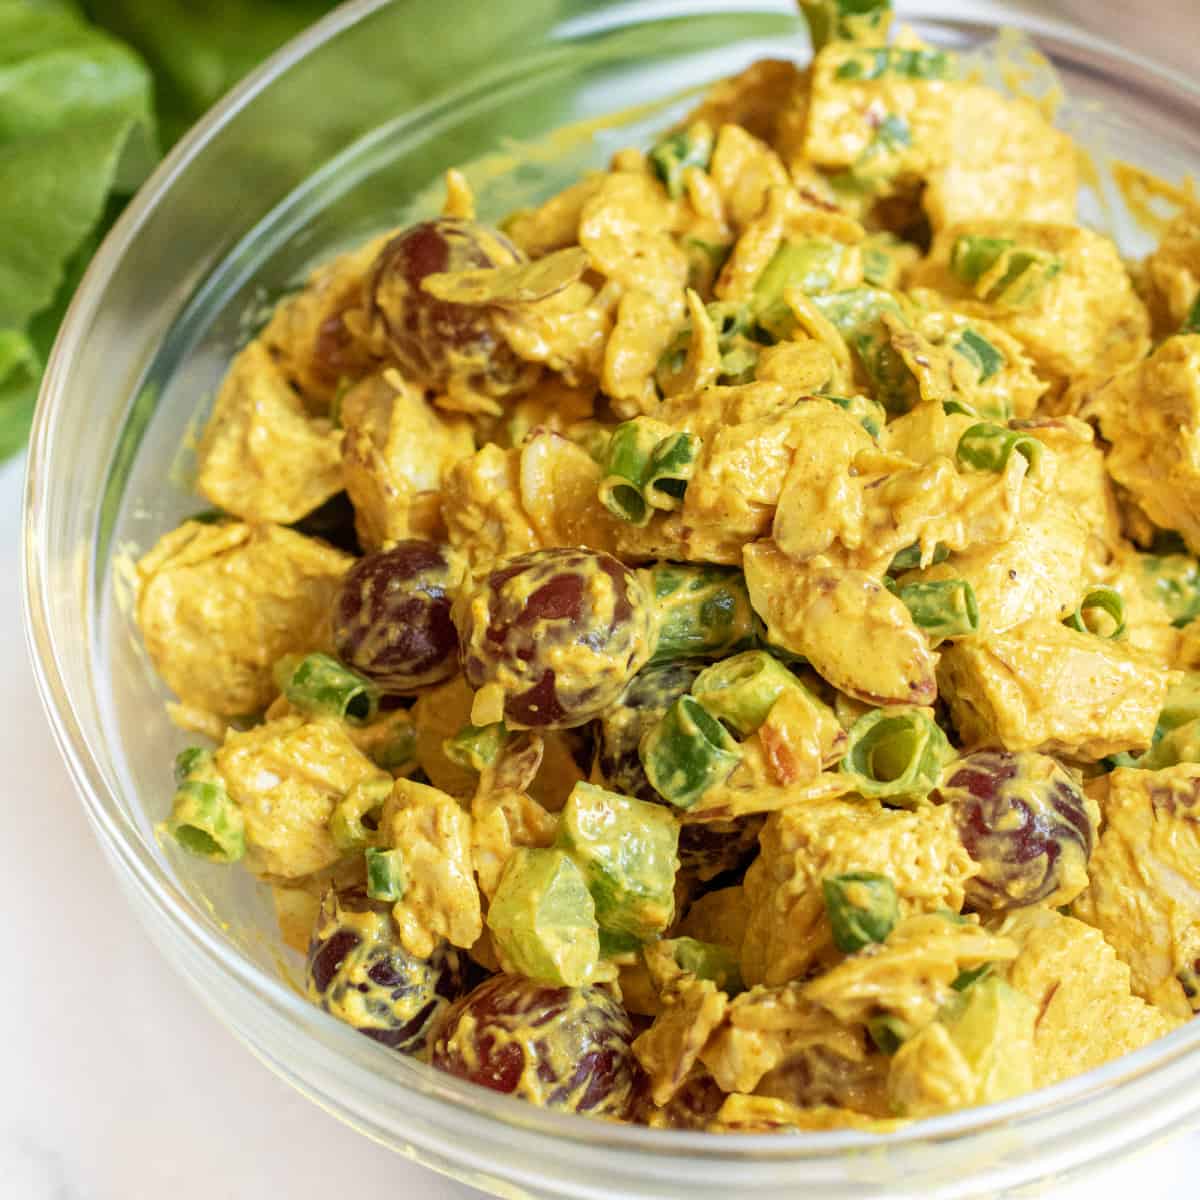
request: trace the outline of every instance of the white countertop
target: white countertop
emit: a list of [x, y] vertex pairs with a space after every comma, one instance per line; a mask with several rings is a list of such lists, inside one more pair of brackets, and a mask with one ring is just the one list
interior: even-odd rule
[[[0, 961], [0, 1030], [0, 1199], [7, 1200], [232, 1200], [278, 1195], [294, 1200], [341, 1200], [345, 1197], [469, 1200], [479, 1194], [412, 1165], [345, 1128], [279, 1080], [228, 1034], [163, 962], [128, 909], [79, 805], [36, 695], [21, 626], [18, 564], [22, 463], [0, 467], [0, 607], [0, 760], [8, 765], [0, 816], [0, 844], [7, 848], [9, 909]], [[1055, 1200], [1171, 1200], [1192, 1194], [1200, 1165], [1200, 1134], [1146, 1151], [1086, 1184], [1043, 1191]]]

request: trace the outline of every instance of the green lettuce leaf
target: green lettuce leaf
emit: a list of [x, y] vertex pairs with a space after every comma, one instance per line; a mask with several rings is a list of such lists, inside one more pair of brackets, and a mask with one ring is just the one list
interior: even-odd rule
[[46, 0], [0, 0], [0, 457], [11, 453], [24, 444], [40, 374], [60, 318], [111, 211], [110, 197], [132, 192], [153, 166], [156, 157], [151, 77], [139, 58], [119, 41], [87, 24], [71, 4]]
[[141, 54], [155, 77], [157, 113], [164, 142], [170, 146], [235, 83], [281, 45], [336, 6], [335, 0], [85, 0], [84, 8], [91, 20], [116, 34]]

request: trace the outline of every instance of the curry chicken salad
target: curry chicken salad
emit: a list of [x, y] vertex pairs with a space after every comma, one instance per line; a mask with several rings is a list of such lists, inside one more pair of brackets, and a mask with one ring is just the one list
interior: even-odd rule
[[1200, 1003], [1200, 209], [1187, 203], [1145, 262], [1125, 263], [1111, 240], [1076, 223], [1077, 150], [1033, 102], [985, 87], [947, 53], [897, 32], [879, 0], [804, 0], [816, 53], [809, 67], [767, 60], [716, 86], [693, 114], [649, 149], [628, 149], [535, 209], [481, 224], [465, 176], [449, 172], [443, 216], [392, 232], [319, 268], [233, 360], [198, 446], [197, 489], [213, 507], [164, 536], [138, 563], [137, 621], [152, 662], [178, 698], [174, 718], [208, 742], [180, 753], [167, 835], [196, 856], [244, 866], [274, 890], [285, 940], [305, 952], [311, 1001], [385, 1046], [538, 1105], [645, 1124], [727, 1131], [895, 1128], [895, 1123], [1005, 1099], [1097, 1066], [1173, 1030]]

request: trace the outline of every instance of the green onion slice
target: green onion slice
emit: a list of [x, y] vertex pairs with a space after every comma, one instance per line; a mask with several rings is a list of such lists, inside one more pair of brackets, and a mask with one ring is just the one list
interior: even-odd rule
[[825, 878], [822, 883], [823, 895], [836, 946], [844, 953], [851, 954], [870, 944], [884, 942], [899, 919], [899, 904], [895, 886], [887, 876], [869, 872], [853, 872]]
[[[1091, 633], [1115, 641], [1125, 632], [1126, 626], [1124, 601], [1119, 592], [1108, 586], [1098, 586], [1089, 590], [1080, 601], [1075, 610], [1066, 620], [1066, 624], [1080, 632]], [[1108, 618], [1109, 632], [1100, 632], [1096, 614], [1103, 614]]]
[[614, 432], [608, 446], [604, 477], [599, 487], [599, 498], [606, 508], [617, 517], [636, 526], [645, 526], [653, 512], [643, 495], [651, 457], [660, 437], [642, 421], [634, 420], [621, 424]]
[[322, 653], [313, 653], [301, 657], [290, 655], [280, 659], [275, 668], [276, 681], [287, 700], [294, 708], [312, 715], [336, 717], [355, 725], [365, 724], [375, 716], [378, 710], [379, 692], [373, 682], [347, 668], [335, 659]]
[[1026, 433], [1015, 431], [999, 425], [988, 423], [979, 423], [968, 428], [959, 440], [956, 451], [959, 462], [974, 469], [1003, 473], [1013, 453], [1019, 453], [1026, 459], [1031, 473], [1038, 468], [1046, 449], [1039, 440]]
[[406, 886], [406, 874], [402, 852], [398, 849], [383, 849], [368, 847], [365, 852], [366, 871], [367, 877], [366, 886], [368, 895], [371, 899], [390, 902], [398, 901], [403, 897]]
[[176, 791], [172, 811], [166, 825], [167, 831], [181, 847], [190, 853], [213, 862], [228, 864], [241, 859], [245, 852], [245, 825], [242, 812], [229, 796], [223, 781], [188, 779]]
[[957, 75], [957, 65], [952, 55], [944, 51], [891, 46], [857, 48], [837, 69], [834, 77], [841, 81], [873, 81], [887, 76], [921, 80], [954, 80]]
[[[922, 549], [919, 543], [914, 543], [896, 553], [888, 568], [888, 574], [895, 574], [908, 570], [917, 568], [922, 565]], [[935, 547], [930, 565], [944, 562], [950, 555], [949, 548], [939, 542]]]
[[753, 646], [757, 640], [758, 622], [751, 605], [743, 574], [738, 569], [696, 564], [657, 563], [650, 571], [658, 619], [658, 636], [650, 663], [655, 664], [686, 658], [715, 658]]
[[389, 776], [364, 780], [353, 786], [334, 809], [328, 824], [330, 835], [336, 847], [344, 853], [360, 850], [370, 845], [375, 837], [374, 829], [367, 826], [366, 822], [373, 819], [373, 825], [377, 825], [380, 812], [393, 787], [393, 781]]
[[981, 383], [990, 379], [1003, 368], [1006, 362], [1005, 356], [989, 341], [970, 327], [964, 329], [958, 341], [953, 345], [953, 349], [972, 364], [976, 368]]
[[848, 750], [840, 765], [842, 771], [855, 777], [855, 788], [861, 795], [907, 804], [922, 802], [937, 783], [944, 765], [953, 754], [944, 733], [927, 713], [918, 708], [889, 708], [874, 710], [861, 716], [849, 731]]
[[932, 637], [949, 638], [977, 632], [979, 627], [979, 610], [974, 590], [967, 580], [959, 579], [912, 583], [895, 589], [895, 593], [909, 610], [915, 624]]
[[705, 122], [697, 121], [684, 129], [669, 135], [659, 141], [651, 150], [648, 157], [653, 169], [665, 186], [671, 199], [680, 199], [685, 189], [684, 174], [687, 168], [694, 166], [706, 171], [710, 163], [714, 144], [713, 132]]
[[882, 1053], [888, 1056], [893, 1056], [912, 1035], [914, 1030], [908, 1023], [893, 1015], [881, 1015], [867, 1021], [867, 1031], [873, 1042]]
[[712, 716], [727, 723], [741, 738], [753, 734], [766, 720], [772, 708], [783, 693], [803, 687], [792, 673], [773, 656], [761, 650], [752, 650], [727, 658], [704, 669], [693, 683], [692, 694]]
[[1018, 245], [1013, 239], [966, 234], [957, 238], [952, 246], [949, 265], [952, 272], [962, 280], [974, 286], [980, 298], [990, 303], [1012, 308], [1023, 307], [1032, 303], [1044, 287], [1063, 270], [1062, 259], [1035, 248]]
[[741, 748], [718, 721], [692, 696], [686, 695], [679, 698], [667, 711], [659, 723], [650, 729], [641, 740], [639, 755], [651, 786], [668, 802], [682, 809], [691, 809], [709, 788], [724, 781], [743, 758]]
[[1200, 293], [1199, 291], [1179, 331], [1183, 335], [1194, 334], [1200, 334]]
[[666, 511], [676, 511], [682, 502], [688, 482], [693, 475], [701, 447], [701, 438], [688, 432], [678, 432], [660, 440], [650, 457], [643, 492], [644, 498], [651, 507]]
[[892, 0], [800, 0], [801, 9], [808, 25], [814, 50], [819, 50], [830, 42], [839, 40], [854, 41], [868, 40], [881, 42], [886, 40], [892, 16]]

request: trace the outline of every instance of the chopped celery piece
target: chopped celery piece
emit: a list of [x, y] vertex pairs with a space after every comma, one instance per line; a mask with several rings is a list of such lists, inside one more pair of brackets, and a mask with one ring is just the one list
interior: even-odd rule
[[981, 1104], [999, 1101], [1027, 1091], [1031, 1083], [1029, 1055], [1018, 1050], [1032, 1048], [1037, 1009], [1028, 998], [995, 975], [987, 975], [956, 994], [938, 1017], [971, 1069], [977, 1082], [976, 1102]]
[[825, 878], [822, 883], [823, 895], [836, 946], [844, 953], [851, 954], [870, 944], [885, 941], [899, 918], [898, 896], [892, 881], [886, 876], [869, 872], [853, 872]]
[[800, 0], [801, 10], [808, 25], [814, 50], [818, 50], [833, 41], [885, 41], [892, 18], [892, 0]]
[[878, 289], [855, 288], [812, 296], [812, 303], [837, 329], [856, 356], [876, 391], [876, 397], [888, 412], [907, 412], [919, 401], [919, 392], [910, 371], [892, 345], [881, 320], [885, 312], [902, 319], [901, 307], [893, 296]]
[[589, 982], [600, 957], [600, 942], [593, 901], [580, 868], [565, 851], [558, 849], [521, 849], [516, 850], [507, 862], [487, 913], [487, 923], [505, 967], [534, 980], [557, 986], [580, 987]]
[[1200, 716], [1165, 731], [1149, 750], [1136, 759], [1134, 765], [1140, 769], [1159, 770], [1182, 763], [1200, 762]]
[[1190, 671], [1184, 673], [1183, 678], [1170, 686], [1157, 722], [1156, 738], [1188, 722], [1200, 717], [1200, 672]]
[[855, 789], [864, 796], [911, 803], [923, 801], [938, 781], [943, 767], [953, 754], [944, 733], [927, 713], [918, 708], [891, 708], [871, 711], [859, 718], [850, 730], [847, 752], [841, 763], [841, 770], [855, 776]]
[[1200, 566], [1196, 559], [1186, 554], [1152, 555], [1141, 555], [1143, 574], [1143, 588], [1150, 596], [1163, 604], [1175, 626], [1182, 627], [1200, 615]]
[[679, 698], [667, 711], [662, 720], [644, 736], [639, 747], [639, 755], [649, 783], [666, 800], [677, 807], [687, 809], [692, 808], [709, 788], [724, 781], [742, 759], [742, 749], [693, 696], [686, 695]]
[[835, 286], [847, 254], [847, 247], [831, 240], [814, 238], [797, 241], [785, 241], [776, 252], [759, 277], [754, 286], [755, 307], [762, 314], [779, 304], [786, 308], [784, 293], [787, 288], [794, 286], [808, 293], [827, 291]]
[[721, 990], [732, 995], [744, 990], [738, 957], [724, 946], [702, 941], [689, 937], [677, 937], [661, 944], [670, 949], [674, 960], [681, 970], [712, 982]]
[[632, 949], [665, 930], [673, 918], [679, 826], [670, 809], [611, 792], [585, 782], [577, 782], [562, 810], [556, 845], [567, 852], [581, 869], [594, 903], [596, 920], [609, 948]]
[[1062, 259], [1036, 248], [1018, 245], [1013, 239], [964, 234], [957, 238], [951, 249], [950, 268], [955, 275], [973, 286], [978, 297], [991, 303], [1012, 308], [1027, 306], [1036, 300], [1042, 289], [1063, 270]]

